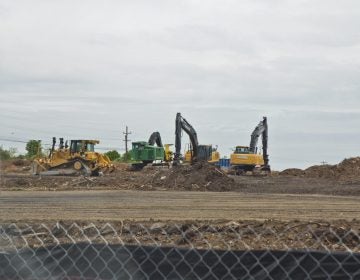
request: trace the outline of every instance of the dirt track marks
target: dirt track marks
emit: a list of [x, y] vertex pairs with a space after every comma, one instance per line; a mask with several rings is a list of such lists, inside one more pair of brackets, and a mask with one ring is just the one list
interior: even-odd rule
[[245, 220], [256, 219], [268, 219], [289, 220], [293, 219], [306, 220], [324, 219], [322, 220], [351, 219], [360, 217], [360, 198], [354, 197], [321, 196], [317, 195], [295, 195], [224, 193], [206, 192], [164, 192], [158, 191], [148, 192], [126, 191], [93, 191], [89, 192], [83, 191], [55, 192], [10, 192], [2, 191], [0, 195], [0, 220], [14, 221], [21, 220], [112, 220], [133, 219], [142, 220], [150, 219], [173, 220], [196, 219], [241, 219]]

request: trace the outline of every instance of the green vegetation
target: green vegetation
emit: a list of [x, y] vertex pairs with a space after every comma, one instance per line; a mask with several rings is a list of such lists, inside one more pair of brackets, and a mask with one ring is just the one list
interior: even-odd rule
[[121, 155], [116, 159], [115, 160], [115, 161], [120, 162], [126, 163], [128, 162], [132, 162], [131, 153], [131, 151], [127, 152], [129, 153], [125, 153]]
[[131, 151], [127, 151], [129, 152], [123, 154], [121, 158], [122, 162], [130, 162], [131, 160]]
[[121, 158], [121, 156], [116, 150], [113, 150], [106, 152], [105, 155], [108, 156], [111, 161], [113, 161], [117, 160]]
[[17, 149], [15, 148], [10, 147], [8, 150], [4, 149], [1, 145], [0, 147], [0, 160], [18, 159], [21, 159], [25, 156], [21, 155], [16, 155], [17, 153]]
[[7, 160], [11, 158], [11, 155], [9, 151], [2, 148], [4, 147], [0, 146], [0, 160]]
[[27, 142], [26, 147], [27, 154], [25, 155], [29, 158], [32, 158], [38, 155], [41, 155], [42, 153], [42, 151], [41, 140], [31, 140]]

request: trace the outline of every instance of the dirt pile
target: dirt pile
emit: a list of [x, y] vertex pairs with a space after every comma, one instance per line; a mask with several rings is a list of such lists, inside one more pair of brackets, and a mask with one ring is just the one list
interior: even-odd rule
[[148, 187], [170, 189], [180, 190], [205, 191], [229, 191], [233, 189], [234, 185], [234, 180], [226, 175], [224, 172], [212, 165], [206, 162], [199, 162], [192, 165], [184, 165], [178, 166], [168, 169], [164, 169], [154, 173], [146, 183], [145, 185]]
[[281, 175], [294, 176], [298, 176], [310, 178], [321, 178], [331, 180], [335, 180], [340, 182], [353, 183], [360, 183], [360, 157], [354, 157], [356, 158], [351, 158], [343, 160], [343, 161], [336, 165], [318, 165], [312, 166], [304, 170], [294, 168], [292, 169], [286, 169], [279, 174]]
[[298, 176], [302, 176], [305, 175], [305, 171], [301, 169], [295, 168], [288, 168], [290, 169], [286, 169], [280, 172], [279, 175]]
[[30, 169], [31, 162], [30, 160], [20, 159], [16, 159], [12, 160], [0, 161], [0, 170], [7, 173], [17, 173], [28, 172]]
[[352, 182], [359, 182], [360, 180], [360, 157], [355, 157], [357, 158], [351, 158], [343, 160], [342, 162], [338, 164], [333, 166], [329, 166], [329, 170], [323, 171], [323, 176], [328, 176], [329, 178], [333, 178], [337, 179], [341, 181]]

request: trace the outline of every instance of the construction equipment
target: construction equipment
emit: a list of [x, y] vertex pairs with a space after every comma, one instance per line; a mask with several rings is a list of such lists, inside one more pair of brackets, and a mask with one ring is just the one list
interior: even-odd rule
[[[269, 158], [267, 150], [268, 150], [268, 129], [267, 118], [263, 116], [263, 119], [256, 127], [252, 133], [251, 136], [250, 146], [236, 146], [234, 153], [232, 153], [230, 157], [230, 161], [231, 169], [237, 174], [242, 174], [248, 171], [256, 171], [258, 170], [263, 171], [270, 172]], [[262, 154], [258, 153], [257, 143], [260, 136], [262, 137]]]
[[217, 150], [218, 147], [216, 146], [217, 147], [212, 147], [211, 159], [207, 161], [210, 163], [216, 164], [217, 163], [220, 161], [220, 154]]
[[106, 155], [95, 152], [95, 145], [101, 143], [97, 140], [70, 140], [70, 147], [67, 140], [64, 145], [64, 139], [60, 137], [60, 143], [57, 149], [55, 149], [56, 139], [54, 136], [52, 146], [48, 157], [38, 157], [33, 160], [32, 167], [32, 175], [75, 175], [80, 174], [88, 176], [97, 176], [102, 173], [114, 171], [114, 166]]
[[132, 142], [131, 159], [135, 161], [132, 165], [132, 169], [136, 170], [140, 170], [145, 166], [151, 163], [155, 165], [163, 165], [164, 163], [168, 163], [172, 161], [172, 152], [170, 149], [171, 144], [167, 144], [163, 145], [162, 142], [161, 137], [159, 132], [153, 132], [147, 142], [143, 141]]
[[[218, 146], [214, 147], [211, 145], [198, 145], [198, 149], [200, 154], [205, 154], [208, 162], [214, 164], [218, 163], [220, 159], [220, 154], [217, 150], [217, 147]], [[188, 144], [184, 155], [183, 162], [187, 163], [191, 163], [192, 161], [193, 150], [191, 144]], [[209, 155], [210, 153], [210, 157]]]
[[186, 119], [181, 116], [181, 113], [177, 113], [175, 123], [176, 128], [175, 131], [175, 152], [174, 156], [173, 165], [179, 165], [182, 158], [181, 155], [181, 135], [183, 129], [187, 133], [190, 139], [191, 143], [189, 149], [185, 153], [184, 162], [189, 162], [193, 163], [197, 161], [203, 161], [214, 162], [214, 163], [218, 161], [220, 157], [219, 153], [213, 149], [212, 145], [199, 145], [196, 131], [195, 130]]

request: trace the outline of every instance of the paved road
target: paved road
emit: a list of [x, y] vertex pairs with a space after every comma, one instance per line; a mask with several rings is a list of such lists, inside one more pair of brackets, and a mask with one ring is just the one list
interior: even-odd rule
[[174, 220], [195, 219], [275, 219], [284, 220], [297, 219], [302, 220], [325, 219], [329, 220], [340, 219], [351, 219], [360, 217], [360, 198], [356, 197], [307, 195], [252, 194], [232, 193], [197, 192], [167, 192], [155, 191], [151, 192], [139, 191], [87, 191], [51, 192], [1, 191], [0, 196], [0, 220], [7, 221], [32, 220], [118, 220], [127, 219], [146, 220], [151, 218], [156, 219], [170, 219]]

